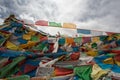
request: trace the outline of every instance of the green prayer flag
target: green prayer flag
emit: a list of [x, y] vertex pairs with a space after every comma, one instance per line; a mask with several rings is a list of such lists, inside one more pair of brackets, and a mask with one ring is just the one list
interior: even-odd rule
[[91, 47], [92, 45], [92, 48], [96, 48], [97, 47], [97, 43], [92, 43]]
[[112, 57], [113, 57], [117, 54], [114, 54], [108, 53], [107, 56]]
[[120, 50], [120, 47], [116, 47], [118, 48], [114, 48], [111, 50]]
[[26, 75], [22, 75], [20, 76], [9, 78], [6, 79], [8, 80], [30, 80], [30, 76]]
[[36, 46], [32, 48], [35, 50], [43, 50], [45, 46], [45, 44], [43, 43], [41, 43]]
[[57, 27], [61, 27], [61, 23], [51, 22], [49, 22], [49, 26]]
[[74, 37], [74, 42], [79, 43], [82, 41], [82, 37], [76, 37], [75, 39]]
[[117, 45], [120, 46], [120, 39], [116, 41]]
[[5, 41], [5, 39], [3, 38], [1, 39], [0, 40], [0, 46], [2, 46]]
[[74, 69], [74, 66], [72, 65], [67, 65], [63, 67], [69, 69]]
[[103, 41], [107, 39], [107, 36], [100, 36], [100, 41]]
[[35, 42], [39, 41], [39, 37], [37, 36], [32, 36], [31, 39], [31, 41], [35, 41]]
[[0, 69], [0, 78], [6, 77], [7, 76], [10, 71], [11, 73], [12, 68], [13, 70], [15, 66], [20, 62], [26, 58], [25, 56], [19, 56], [21, 57], [17, 57], [13, 59], [12, 63], [11, 63]]
[[6, 74], [8, 75], [4, 77], [10, 77], [14, 75], [14, 74], [20, 70], [21, 69], [17, 66], [15, 66], [13, 70], [12, 68], [11, 71]]
[[79, 78], [79, 80], [92, 80], [91, 75], [92, 70], [92, 66], [88, 65], [82, 65], [84, 66], [76, 67], [74, 69], [74, 74], [78, 76]]

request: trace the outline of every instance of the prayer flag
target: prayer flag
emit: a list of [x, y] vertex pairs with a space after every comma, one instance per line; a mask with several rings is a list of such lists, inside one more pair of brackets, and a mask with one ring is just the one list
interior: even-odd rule
[[38, 21], [37, 22], [36, 20], [35, 25], [42, 26], [48, 26], [48, 21], [40, 20]]
[[94, 36], [100, 36], [104, 34], [102, 33], [104, 32], [100, 31], [91, 30], [91, 35]]
[[49, 22], [49, 26], [57, 27], [61, 27], [61, 23], [51, 22]]
[[66, 42], [67, 44], [71, 44], [74, 43], [74, 39], [69, 37], [66, 37]]
[[74, 42], [79, 43], [81, 43], [82, 39], [82, 37], [76, 37], [75, 39], [74, 37]]
[[76, 74], [79, 78], [79, 80], [93, 80], [91, 78], [92, 66], [88, 65], [84, 65], [86, 66], [75, 67], [74, 70], [75, 76]]
[[6, 47], [9, 49], [14, 50], [18, 50], [19, 47], [9, 41], [6, 42]]
[[82, 43], [86, 43], [91, 41], [91, 37], [82, 37]]
[[65, 28], [76, 29], [76, 25], [72, 23], [63, 23], [62, 29], [63, 28]]
[[32, 39], [31, 38], [31, 35], [27, 34], [24, 34], [23, 37], [23, 39], [28, 40]]
[[99, 37], [94, 36], [96, 37], [92, 37], [92, 42], [99, 42], [100, 41], [100, 37], [98, 36]]
[[77, 28], [77, 33], [81, 34], [79, 33], [86, 34], [90, 34], [91, 33], [90, 30], [78, 29]]

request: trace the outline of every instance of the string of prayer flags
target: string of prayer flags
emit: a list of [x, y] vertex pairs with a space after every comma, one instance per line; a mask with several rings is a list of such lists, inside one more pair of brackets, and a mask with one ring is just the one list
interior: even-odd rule
[[[0, 31], [0, 45], [1, 43], [0, 50], [0, 79], [11, 80], [37, 80], [37, 79], [41, 80], [46, 78], [48, 80], [98, 80], [119, 79], [120, 74], [120, 33], [113, 34], [107, 35], [103, 35], [103, 33], [98, 31], [90, 30], [79, 29], [78, 32], [80, 33], [79, 38], [75, 33], [76, 37], [61, 36], [59, 32], [58, 35], [54, 36], [50, 35], [39, 30], [39, 32], [31, 30], [28, 25], [22, 22], [19, 24], [20, 21], [17, 22], [17, 18], [14, 24], [12, 23], [14, 20], [8, 18], [9, 24], [13, 24], [11, 26], [9, 25], [0, 29], [4, 29]], [[67, 24], [67, 27], [63, 27], [60, 23], [53, 22], [49, 22], [49, 26], [47, 21], [47, 26], [59, 27], [63, 28], [76, 29], [75, 25], [73, 26]], [[40, 27], [44, 22], [46, 24], [44, 20], [42, 24], [40, 20], [38, 23], [40, 22]], [[118, 74], [116, 79], [116, 77], [116, 74]]]

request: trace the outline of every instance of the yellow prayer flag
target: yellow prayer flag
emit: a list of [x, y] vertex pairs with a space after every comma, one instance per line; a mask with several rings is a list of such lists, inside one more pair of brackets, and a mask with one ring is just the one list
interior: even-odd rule
[[35, 46], [36, 42], [32, 41], [28, 41], [27, 45], [28, 45], [29, 48]]
[[27, 44], [22, 44], [21, 43], [20, 48], [24, 49], [25, 48], [30, 48], [34, 46], [35, 46], [36, 42], [32, 41], [28, 41]]
[[120, 66], [120, 62], [119, 61], [115, 61], [115, 63], [119, 66]]
[[23, 37], [23, 39], [28, 40], [32, 39], [31, 38], [31, 35], [29, 34], [24, 34]]
[[89, 50], [89, 51], [85, 53], [89, 56], [93, 56], [94, 57], [98, 55], [98, 52], [93, 50]]
[[105, 64], [114, 64], [114, 62], [112, 58], [108, 58], [103, 61]]
[[29, 47], [28, 46], [27, 44], [22, 44], [19, 46], [21, 50], [22, 49]]
[[19, 47], [9, 41], [7, 41], [6, 44], [6, 48], [13, 50], [18, 50]]
[[94, 64], [92, 69], [92, 73], [91, 74], [92, 80], [97, 80], [103, 75], [107, 74], [109, 70], [103, 70], [96, 64]]
[[106, 39], [108, 40], [112, 40], [112, 36], [110, 36]]
[[100, 41], [100, 37], [92, 37], [92, 42], [99, 42]]
[[118, 39], [120, 39], [120, 35], [115, 37]]
[[62, 29], [63, 28], [67, 28], [76, 29], [76, 25], [72, 23], [63, 23]]
[[34, 35], [38, 32], [30, 30], [31, 31], [27, 33], [30, 35]]

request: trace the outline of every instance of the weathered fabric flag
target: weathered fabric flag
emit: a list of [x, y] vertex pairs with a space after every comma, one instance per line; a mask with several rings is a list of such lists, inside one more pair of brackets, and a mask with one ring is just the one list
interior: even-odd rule
[[64, 41], [68, 44], [70, 44], [74, 43], [74, 39], [69, 37], [66, 37], [66, 41]]
[[[0, 69], [0, 78], [7, 77], [8, 75], [9, 74], [7, 73], [11, 74], [13, 73], [9, 73], [10, 72], [13, 70], [14, 70], [15, 66], [20, 62], [26, 58], [27, 57], [22, 56], [14, 58], [12, 62], [4, 67]], [[3, 72], [3, 70], [4, 70], [4, 71]]]
[[63, 23], [62, 29], [63, 28], [65, 28], [76, 29], [76, 25], [72, 23]]
[[60, 38], [58, 42], [59, 44], [60, 45], [64, 45], [65, 43], [65, 38]]
[[82, 41], [82, 37], [76, 37], [75, 39], [74, 37], [74, 42], [79, 43]]
[[73, 69], [62, 68], [56, 67], [54, 72], [55, 74], [55, 76], [64, 76], [70, 74], [74, 73], [73, 72]]
[[82, 37], [82, 43], [86, 43], [91, 41], [91, 37]]
[[61, 23], [51, 22], [49, 22], [49, 26], [58, 27], [62, 27]]
[[14, 50], [18, 50], [19, 47], [9, 41], [6, 42], [6, 47], [9, 49]]
[[98, 36], [99, 37], [96, 36], [94, 37], [92, 37], [92, 42], [99, 42], [100, 41], [100, 37]]
[[104, 34], [102, 33], [104, 32], [100, 31], [91, 30], [91, 35], [94, 36], [100, 36]]
[[77, 29], [77, 33], [81, 34], [79, 33], [84, 34], [91, 34], [91, 31], [89, 30], [81, 29]]
[[92, 70], [92, 66], [88, 65], [84, 65], [86, 66], [75, 67], [74, 70], [74, 74], [80, 78], [77, 80], [92, 80], [91, 75]]
[[33, 35], [32, 37], [31, 35], [31, 41], [36, 41], [34, 42], [40, 41], [39, 36], [37, 36]]
[[26, 75], [20, 75], [22, 76], [13, 77], [5, 79], [6, 80], [30, 80], [30, 76]]
[[38, 21], [37, 22], [36, 20], [35, 25], [44, 26], [48, 26], [48, 21], [40, 20]]
[[92, 68], [92, 71], [91, 76], [93, 80], [99, 80], [99, 78], [108, 73], [109, 70], [104, 70], [100, 68], [97, 64], [94, 64]]
[[117, 33], [111, 32], [106, 32], [106, 34], [110, 36], [111, 35], [115, 34]]

